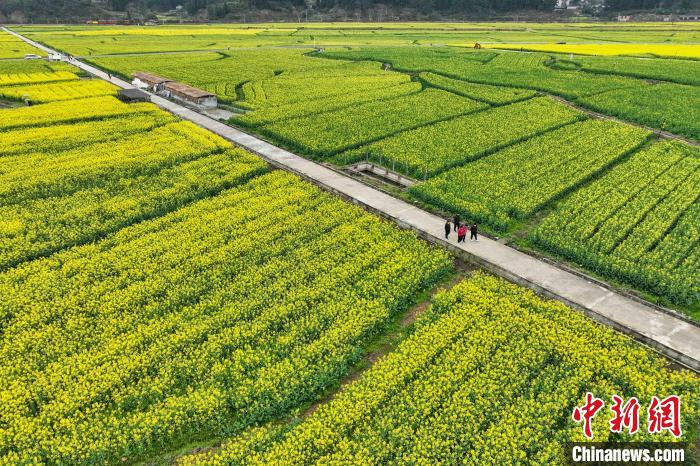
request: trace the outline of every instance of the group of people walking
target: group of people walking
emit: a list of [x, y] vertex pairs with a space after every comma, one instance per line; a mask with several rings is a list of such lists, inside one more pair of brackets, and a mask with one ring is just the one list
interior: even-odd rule
[[468, 222], [462, 223], [459, 215], [455, 215], [452, 222], [448, 219], [445, 224], [445, 239], [449, 239], [449, 234], [453, 231], [457, 232], [457, 243], [464, 242], [466, 241], [466, 236], [469, 231], [470, 235], [470, 241], [478, 241], [478, 228], [476, 223], [469, 225]]

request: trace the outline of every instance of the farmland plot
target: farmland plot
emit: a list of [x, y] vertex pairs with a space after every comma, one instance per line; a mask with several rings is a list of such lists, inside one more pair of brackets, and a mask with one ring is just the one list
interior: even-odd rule
[[494, 44], [489, 47], [519, 50], [525, 50], [541, 52], [569, 53], [587, 55], [597, 55], [608, 56], [615, 55], [638, 56], [649, 56], [691, 58], [696, 59], [700, 58], [700, 46], [696, 44], [606, 44]]
[[637, 153], [589, 186], [575, 193], [544, 221], [533, 234], [534, 241], [545, 249], [574, 260], [601, 274], [666, 297], [678, 303], [691, 304], [700, 300], [700, 203], [698, 199], [700, 195], [700, 151], [696, 148], [676, 142], [661, 142]]
[[373, 62], [341, 62], [319, 59], [315, 59], [316, 63], [323, 66], [296, 71], [288, 71], [266, 79], [250, 81], [244, 84], [242, 88], [244, 103], [252, 108], [263, 107], [267, 105], [275, 106], [306, 102], [346, 94], [349, 89], [372, 91], [411, 82], [410, 76], [404, 74], [382, 70], [379, 63]]
[[51, 153], [55, 154], [59, 152], [80, 147], [84, 147], [110, 140], [116, 140], [134, 134], [148, 131], [157, 127], [176, 122], [176, 118], [166, 112], [156, 111], [153, 106], [144, 107], [144, 112], [106, 118], [98, 120], [79, 121], [72, 123], [33, 127], [27, 127], [4, 131], [0, 131], [0, 157], [10, 155], [17, 155], [35, 152]]
[[[216, 464], [327, 463], [376, 464], [457, 462], [469, 457], [484, 463], [557, 463], [563, 442], [582, 439], [580, 427], [564, 421], [589, 389], [609, 402], [612, 393], [639, 397], [645, 405], [652, 395], [682, 395], [684, 441], [695, 442], [700, 411], [697, 377], [669, 369], [654, 354], [560, 304], [548, 301], [482, 273], [435, 297], [433, 306], [413, 327], [392, 336], [403, 343], [307, 418], [285, 422], [338, 386], [364, 354], [409, 306], [452, 267], [449, 254], [287, 173], [271, 170], [262, 160], [209, 133], [146, 104], [125, 105], [115, 99], [65, 92], [66, 100], [0, 111], [0, 298], [0, 464], [99, 464], [148, 462], [164, 451], [176, 452], [195, 442], [234, 437], [216, 453], [184, 460]], [[674, 143], [645, 145], [649, 132], [608, 121], [581, 120], [581, 114], [546, 97], [533, 97], [540, 85], [577, 95], [625, 87], [630, 80], [549, 68], [547, 55], [432, 48], [390, 49], [399, 63], [443, 70], [422, 77], [439, 89], [422, 90], [409, 76], [382, 69], [378, 63], [320, 59], [304, 55], [310, 50], [228, 50], [218, 53], [94, 58], [127, 75], [136, 70], [154, 71], [217, 92], [224, 102], [253, 109], [235, 121], [319, 157], [367, 156], [397, 163], [407, 172], [438, 175], [408, 192], [437, 206], [504, 231], [548, 206], [556, 208], [535, 233], [540, 246], [596, 268], [606, 256], [603, 272], [689, 303], [697, 296], [700, 241], [696, 150]], [[101, 50], [198, 44], [214, 49], [228, 32], [228, 27], [136, 28], [83, 28], [79, 34], [57, 25], [52, 35], [83, 46], [96, 37]], [[74, 74], [52, 83], [50, 73], [28, 66], [0, 85], [0, 90], [20, 88], [55, 101], [59, 86], [80, 86]], [[378, 41], [371, 31], [310, 31], [266, 31], [265, 40], [335, 40]], [[231, 28], [236, 43], [254, 44], [262, 29]], [[603, 415], [593, 423], [599, 440], [627, 440], [627, 436], [610, 434]], [[479, 84], [446, 77], [479, 76]], [[512, 84], [483, 83], [505, 75]], [[423, 31], [390, 40], [418, 40]], [[587, 197], [608, 199], [601, 208]], [[545, 86], [539, 79], [561, 73]], [[652, 439], [642, 432], [634, 440]]]
[[45, 55], [43, 52], [27, 44], [18, 38], [0, 30], [0, 59], [20, 58], [27, 54]]
[[[220, 451], [190, 456], [181, 462], [185, 465], [274, 464], [458, 464], [466, 458], [473, 464], [562, 464], [565, 442], [585, 440], [579, 425], [559, 422], [570, 417], [574, 407], [584, 399], [586, 390], [601, 395], [607, 407], [611, 405], [610, 393], [627, 399], [635, 395], [644, 406], [652, 397], [678, 393], [683, 401], [683, 432], [691, 432], [700, 414], [697, 378], [689, 372], [669, 371], [659, 356], [557, 302], [544, 300], [525, 290], [495, 277], [479, 274], [434, 298], [432, 308], [418, 320], [416, 330], [390, 353], [313, 414], [294, 423], [256, 428], [224, 444]], [[641, 429], [637, 434], [611, 434], [606, 413], [602, 412], [592, 422], [595, 441], [649, 441], [653, 437]], [[677, 441], [666, 432], [665, 441]]]
[[[0, 270], [34, 258], [49, 254], [74, 245], [87, 243], [138, 221], [162, 215], [195, 200], [210, 196], [244, 181], [264, 171], [267, 167], [260, 159], [243, 151], [230, 149], [178, 164], [163, 167], [149, 174], [131, 173], [96, 186], [88, 185], [49, 197], [41, 197], [23, 202], [0, 206]], [[104, 154], [96, 154], [92, 157], [100, 157]]]
[[431, 176], [453, 167], [478, 158], [488, 153], [522, 140], [583, 118], [582, 114], [548, 98], [537, 98], [528, 101], [491, 109], [403, 132], [337, 156], [337, 159], [351, 161], [366, 158], [401, 172], [421, 178]]
[[506, 231], [515, 219], [525, 219], [547, 204], [609, 166], [631, 151], [639, 147], [650, 134], [642, 129], [603, 120], [588, 120], [563, 127], [509, 147], [489, 156], [455, 169], [450, 170], [426, 182], [414, 186], [410, 191], [415, 195], [442, 208], [463, 214], [463, 218], [488, 224], [497, 230]]
[[654, 79], [693, 85], [700, 85], [700, 61], [690, 60], [658, 59], [642, 59], [630, 57], [607, 57], [577, 56], [572, 58], [574, 63], [587, 71], [609, 74], [617, 74], [646, 79]]
[[[333, 60], [324, 60], [304, 56], [313, 49], [285, 49], [235, 50], [230, 51], [142, 56], [144, 55], [126, 56], [97, 57], [90, 60], [93, 64], [130, 78], [137, 71], [147, 71], [196, 86], [217, 94], [220, 100], [230, 103], [240, 100], [237, 89], [247, 82], [273, 78], [277, 73], [302, 70], [312, 72], [319, 68], [330, 70], [343, 66], [344, 62]], [[378, 71], [378, 66], [373, 67]]]
[[[441, 57], [436, 52], [419, 49], [413, 50], [411, 55], [392, 47], [323, 52], [322, 56], [343, 59], [369, 59], [392, 62], [397, 68], [412, 71], [427, 71], [476, 83], [536, 90], [561, 96], [583, 106], [637, 123], [677, 133], [688, 138], [700, 140], [698, 125], [698, 87], [669, 83], [652, 85], [644, 80], [621, 75], [622, 73], [603, 74], [579, 70], [579, 65], [573, 63], [573, 70], [560, 66], [547, 66], [549, 62], [544, 54], [502, 52], [489, 61], [465, 60], [463, 53], [446, 50]], [[680, 80], [688, 81], [687, 76], [693, 71], [664, 71], [663, 66], [658, 73], [680, 73]]]
[[362, 90], [329, 96], [308, 101], [277, 105], [271, 105], [240, 115], [234, 117], [232, 121], [243, 126], [256, 127], [268, 123], [277, 122], [303, 116], [316, 114], [328, 111], [354, 107], [367, 102], [392, 99], [392, 98], [416, 93], [421, 91], [421, 84], [414, 82], [367, 90]]
[[430, 89], [421, 92], [384, 101], [369, 102], [352, 108], [326, 112], [266, 125], [261, 129], [264, 133], [309, 153], [319, 156], [328, 156], [349, 148], [387, 136], [398, 131], [409, 129], [459, 115], [466, 114], [489, 107], [482, 103], [440, 90]]
[[388, 321], [410, 304], [419, 290], [430, 286], [451, 266], [448, 255], [421, 242], [417, 238], [286, 173], [270, 170], [262, 160], [187, 122], [178, 121], [149, 104], [126, 104], [102, 96], [0, 111], [0, 140], [7, 148], [0, 157], [0, 363], [2, 414], [0, 426], [0, 463], [102, 463], [149, 455], [197, 436], [230, 433], [266, 419], [276, 419], [334, 385]]
[[82, 98], [104, 96], [116, 94], [116, 88], [112, 85], [104, 81], [95, 79], [96, 80], [86, 80], [64, 81], [56, 83], [22, 85], [18, 86], [0, 86], [0, 98], [15, 99], [30, 99], [32, 102], [39, 103]]
[[439, 88], [467, 97], [478, 100], [483, 101], [492, 105], [502, 105], [527, 99], [535, 96], [536, 92], [532, 90], [494, 86], [453, 79], [434, 73], [421, 73], [419, 76], [421, 80], [432, 86]]
[[0, 132], [11, 129], [53, 125], [61, 123], [69, 123], [89, 120], [93, 121], [116, 117], [124, 117], [131, 115], [143, 114], [143, 112], [160, 112], [157, 108], [150, 104], [135, 104], [127, 105], [110, 96], [81, 99], [79, 106], [70, 100], [53, 102], [41, 105], [14, 109], [10, 112], [0, 112]]
[[628, 89], [622, 89], [606, 92], [592, 96], [579, 98], [578, 102], [597, 111], [640, 123], [649, 126], [681, 135], [691, 139], [700, 140], [700, 87], [667, 83], [662, 84], [646, 85]]
[[[75, 68], [63, 62], [49, 62], [42, 60], [2, 60], [0, 63], [0, 75], [49, 73], [60, 72], [67, 72], [73, 74]], [[7, 79], [4, 75], [0, 79]], [[77, 79], [77, 75], [76, 77], [69, 79]], [[56, 79], [60, 80], [64, 79]]]
[[[0, 450], [5, 461], [97, 462], [152, 451], [199, 432], [227, 433], [260, 420], [274, 418], [333, 383], [357, 356], [359, 348], [420, 288], [430, 283], [449, 263], [445, 253], [431, 249], [410, 235], [281, 171], [258, 177], [246, 184], [154, 220], [126, 228], [96, 243], [77, 247], [44, 259], [33, 261], [0, 274], [0, 328], [0, 374], [7, 383], [0, 389], [4, 410]], [[60, 431], [41, 427], [60, 422]]]
[[476, 83], [520, 88], [548, 92], [570, 98], [597, 93], [609, 90], [640, 85], [639, 80], [618, 76], [606, 76], [570, 71], [553, 70], [544, 65], [548, 56], [541, 54], [523, 54], [511, 52], [492, 53], [489, 60], [483, 61], [467, 58], [471, 55], [478, 57], [489, 52], [458, 52], [448, 49], [440, 53], [419, 48], [407, 52], [388, 47], [345, 51], [333, 51], [325, 52], [320, 55], [342, 59], [373, 59], [379, 61], [388, 61], [399, 69], [409, 71], [427, 71], [457, 78]]
[[71, 72], [63, 71], [54, 72], [44, 71], [26, 73], [22, 72], [10, 72], [0, 74], [0, 86], [9, 86], [24, 85], [53, 82], [78, 80], [78, 76]]
[[99, 187], [125, 177], [154, 173], [162, 168], [198, 158], [204, 155], [221, 151], [229, 146], [225, 141], [188, 122], [180, 121], [156, 128], [145, 134], [134, 134], [117, 142], [107, 141], [90, 147], [90, 155], [86, 156], [82, 147], [54, 154], [38, 152], [0, 158], [0, 207], [52, 196], [57, 196], [75, 192], [88, 187]]

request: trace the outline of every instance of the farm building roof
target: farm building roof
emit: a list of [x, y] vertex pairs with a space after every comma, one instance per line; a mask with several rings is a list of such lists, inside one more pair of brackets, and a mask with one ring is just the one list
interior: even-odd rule
[[130, 88], [126, 89], [120, 89], [118, 92], [119, 95], [123, 95], [127, 97], [134, 98], [141, 98], [143, 97], [148, 98], [149, 96], [148, 94], [138, 89], [135, 89]]
[[176, 92], [184, 96], [195, 99], [214, 96], [214, 94], [188, 85], [176, 82], [167, 82], [164, 86], [164, 88], [173, 92]]
[[145, 82], [156, 84], [160, 84], [169, 82], [173, 81], [171, 79], [165, 78], [151, 73], [138, 71], [133, 74], [134, 78], [137, 78]]
[[134, 89], [128, 88], [130, 89], [122, 89], [118, 91], [118, 96], [121, 100], [132, 101], [150, 101], [150, 96], [146, 93], [138, 89]]

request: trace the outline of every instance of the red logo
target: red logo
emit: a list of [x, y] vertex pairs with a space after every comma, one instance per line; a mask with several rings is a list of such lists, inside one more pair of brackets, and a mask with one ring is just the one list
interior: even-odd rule
[[638, 399], [635, 397], [630, 398], [623, 406], [623, 399], [617, 395], [613, 395], [612, 398], [614, 403], [610, 408], [614, 415], [613, 419], [610, 420], [610, 428], [611, 432], [622, 432], [623, 428], [627, 428], [629, 430], [629, 434], [633, 434], [637, 432], [639, 427], [639, 413], [640, 405]]
[[[648, 432], [653, 434], [667, 431], [677, 438], [681, 437], [682, 433], [680, 422], [680, 396], [672, 395], [661, 400], [656, 396], [652, 397], [647, 410]], [[609, 408], [613, 415], [609, 423], [610, 431], [614, 433], [621, 433], [626, 429], [630, 435], [636, 433], [639, 429], [639, 414], [641, 407], [639, 400], [635, 397], [631, 397], [625, 402], [623, 398], [617, 395], [612, 395], [613, 405]], [[583, 424], [583, 432], [586, 438], [593, 439], [592, 420], [605, 404], [603, 400], [595, 397], [592, 393], [587, 391], [584, 406], [575, 406], [571, 415], [574, 422]]]
[[648, 409], [648, 429], [649, 433], [657, 433], [667, 429], [674, 437], [679, 438], [682, 433], [680, 425], [680, 398], [676, 395], [672, 395], [660, 401], [658, 397], [653, 396]]
[[592, 420], [600, 409], [604, 406], [603, 400], [594, 397], [592, 393], [588, 392], [586, 394], [586, 403], [581, 407], [575, 407], [572, 414], [573, 420], [577, 423], [583, 422], [584, 435], [588, 438], [593, 438], [591, 426]]

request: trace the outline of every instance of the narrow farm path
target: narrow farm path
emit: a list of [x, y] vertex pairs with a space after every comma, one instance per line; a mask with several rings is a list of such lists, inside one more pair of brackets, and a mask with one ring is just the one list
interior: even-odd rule
[[[444, 239], [444, 219], [326, 167], [275, 146], [265, 141], [156, 95], [151, 95], [152, 102], [162, 108], [215, 133], [237, 145], [258, 155], [274, 166], [289, 171], [396, 223], [401, 227], [411, 229], [426, 240], [445, 247], [460, 257], [466, 258], [503, 277], [579, 309], [592, 318], [627, 334], [657, 350], [678, 362], [700, 372], [700, 327], [678, 316], [622, 295], [610, 289], [485, 237], [478, 241], [458, 244]], [[95, 67], [72, 59], [72, 65], [123, 88], [131, 88], [130, 83], [108, 75]], [[54, 50], [3, 28], [28, 43], [47, 52]]]

